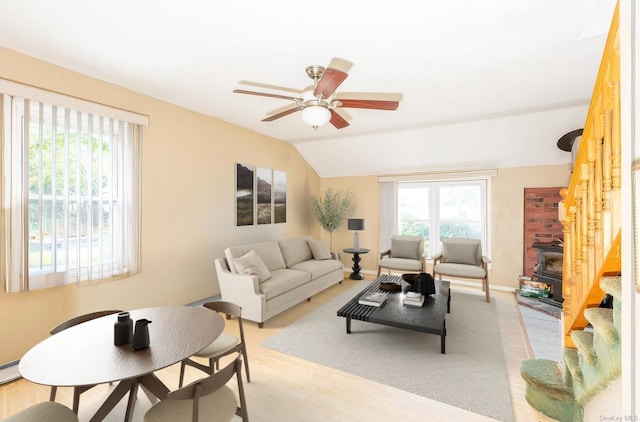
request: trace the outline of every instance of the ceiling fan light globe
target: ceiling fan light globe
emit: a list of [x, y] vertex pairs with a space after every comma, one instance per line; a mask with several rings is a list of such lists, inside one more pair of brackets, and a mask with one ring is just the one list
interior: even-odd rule
[[310, 126], [314, 127], [319, 127], [324, 125], [330, 121], [331, 117], [331, 113], [326, 107], [314, 105], [312, 106], [307, 106], [301, 111], [301, 115], [304, 122]]

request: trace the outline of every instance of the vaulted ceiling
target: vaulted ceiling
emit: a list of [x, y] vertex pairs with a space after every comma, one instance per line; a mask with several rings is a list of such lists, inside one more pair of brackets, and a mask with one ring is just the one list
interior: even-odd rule
[[[360, 1], [326, 0], [319, 2], [247, 0], [173, 1], [160, 0], [100, 1], [0, 1], [0, 45], [46, 61], [294, 144], [321, 177], [568, 163], [570, 156], [556, 147], [556, 140], [565, 133], [583, 126], [615, 4], [615, 0], [380, 0]], [[388, 92], [404, 94], [397, 111], [348, 109], [350, 126], [339, 130], [328, 124], [315, 130], [304, 123], [297, 112], [268, 123], [262, 121], [270, 111], [293, 103], [279, 98], [233, 94], [235, 88], [296, 96], [289, 92], [246, 84], [242, 80], [301, 90], [312, 83], [304, 71], [309, 64], [328, 65], [336, 57], [353, 63], [337, 92]]]

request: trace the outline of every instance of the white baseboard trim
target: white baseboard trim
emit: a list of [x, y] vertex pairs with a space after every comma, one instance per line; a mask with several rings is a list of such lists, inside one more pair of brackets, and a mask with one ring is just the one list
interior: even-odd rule
[[19, 361], [14, 361], [0, 366], [0, 385], [6, 384], [15, 380], [21, 378], [18, 369], [18, 365]]
[[[452, 285], [456, 284], [461, 285], [481, 288], [481, 284], [469, 281], [457, 280], [451, 279], [447, 279]], [[491, 285], [489, 286], [490, 290], [496, 290], [500, 291], [515, 292], [516, 288], [512, 287], [495, 285]]]

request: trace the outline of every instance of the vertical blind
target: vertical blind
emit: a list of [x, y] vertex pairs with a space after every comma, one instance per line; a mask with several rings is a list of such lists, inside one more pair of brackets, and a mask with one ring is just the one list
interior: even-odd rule
[[0, 272], [8, 292], [31, 290], [71, 283], [89, 283], [136, 274], [140, 265], [140, 174], [141, 126], [127, 121], [30, 99], [4, 94], [2, 98], [2, 143], [1, 158], [2, 174], [2, 211], [0, 245], [1, 255]]

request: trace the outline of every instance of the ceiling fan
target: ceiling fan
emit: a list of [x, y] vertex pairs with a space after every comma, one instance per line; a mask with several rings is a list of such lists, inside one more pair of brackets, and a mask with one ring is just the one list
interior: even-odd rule
[[295, 93], [299, 96], [284, 95], [239, 89], [234, 89], [234, 93], [262, 96], [290, 100], [294, 103], [272, 111], [262, 121], [273, 121], [300, 110], [303, 121], [315, 129], [329, 122], [336, 128], [339, 129], [349, 126], [348, 120], [352, 118], [342, 109], [347, 108], [354, 108], [384, 110], [396, 110], [403, 94], [393, 93], [336, 93], [335, 91], [348, 76], [347, 72], [352, 63], [342, 59], [334, 58], [328, 67], [317, 65], [306, 66], [305, 72], [314, 82], [312, 86], [300, 90], [247, 81], [240, 81], [240, 84]]

